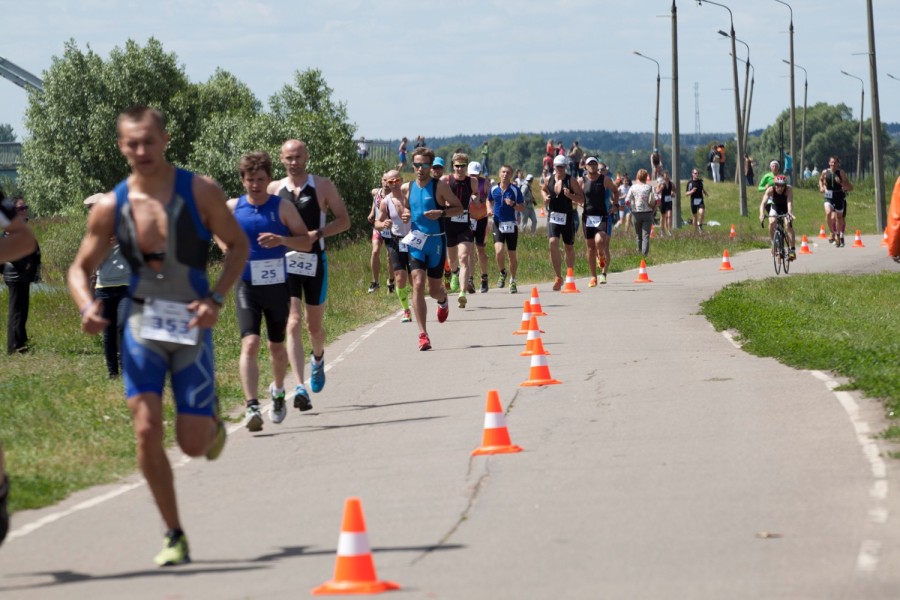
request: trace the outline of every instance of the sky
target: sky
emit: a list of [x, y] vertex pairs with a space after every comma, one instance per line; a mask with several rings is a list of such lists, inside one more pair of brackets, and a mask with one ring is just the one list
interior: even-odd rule
[[[661, 68], [660, 133], [672, 131], [672, 0], [328, 0], [65, 0], [0, 0], [3, 35], [0, 39], [0, 56], [41, 77], [69, 38], [104, 57], [131, 38], [142, 45], [152, 36], [178, 58], [192, 82], [206, 81], [219, 66], [247, 84], [263, 104], [301, 69], [320, 68], [337, 101], [344, 101], [359, 134], [370, 139], [581, 130], [654, 131], [656, 64], [633, 54], [635, 50], [658, 61]], [[858, 119], [861, 83], [840, 73], [844, 70], [865, 80], [865, 119], [871, 115], [865, 0], [793, 0], [795, 63], [807, 68], [809, 102], [846, 103]], [[730, 43], [716, 32], [730, 30], [728, 10], [694, 0], [677, 0], [680, 130], [683, 135], [696, 132], [698, 107], [700, 132], [728, 132], [736, 129]], [[718, 0], [733, 11], [736, 36], [748, 45], [755, 75], [749, 129], [768, 127], [790, 105], [789, 70], [789, 8], [773, 0]], [[893, 100], [900, 84], [886, 74], [900, 75], [900, 1], [873, 0], [882, 122], [900, 122], [900, 103]], [[20, 140], [27, 133], [23, 124], [28, 95], [10, 82], [0, 78], [0, 124], [11, 123]], [[803, 107], [803, 71], [796, 70], [796, 106]], [[744, 65], [739, 63], [741, 94], [744, 86]], [[747, 50], [739, 43], [737, 55], [744, 60]], [[699, 85], [699, 102], [695, 102], [695, 83]]]

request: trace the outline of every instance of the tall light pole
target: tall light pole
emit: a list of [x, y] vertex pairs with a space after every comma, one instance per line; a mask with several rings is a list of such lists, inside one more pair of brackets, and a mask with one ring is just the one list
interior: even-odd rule
[[861, 146], [864, 110], [864, 81], [858, 77], [850, 74], [842, 70], [841, 73], [846, 76], [856, 79], [861, 83], [861, 103], [858, 134], [857, 153], [857, 164], [855, 176], [857, 179], [861, 178]]
[[[800, 159], [799, 167], [802, 179], [803, 168], [805, 164], [805, 130], [807, 119], [807, 103], [808, 81], [808, 74], [806, 69], [798, 64], [794, 64], [795, 67], [804, 71], [804, 90], [803, 113], [801, 132]], [[783, 59], [783, 62], [789, 65], [792, 64], [787, 60]]]
[[789, 52], [790, 65], [790, 155], [792, 159], [792, 169], [789, 175], [793, 183], [793, 159], [797, 156], [795, 153], [795, 87], [794, 64], [794, 35], [793, 14], [792, 7], [786, 2], [782, 0], [775, 0], [775, 1], [788, 7], [790, 14], [789, 35], [790, 53]]
[[[738, 81], [735, 35], [732, 10], [725, 5], [711, 0], [696, 0], [699, 7], [704, 3], [711, 4], [725, 9], [728, 11], [730, 19], [730, 30], [734, 95], [737, 141], [736, 172], [742, 173], [743, 156], [744, 152], [743, 135], [743, 128], [741, 116], [740, 101], [740, 93]], [[740, 203], [740, 216], [747, 216], [747, 208], [746, 183], [744, 177], [739, 177]]]
[[[748, 88], [750, 76], [750, 52], [749, 45], [745, 42], [735, 37], [735, 41], [736, 41], [744, 45], [747, 50], [747, 57], [746, 61], [741, 61], [745, 63], [745, 77], [744, 94], [742, 112], [742, 119], [745, 145], [746, 145], [748, 116], [747, 117], [748, 103]], [[736, 177], [743, 177], [743, 168], [738, 172], [736, 172]], [[719, 29], [718, 33], [724, 37], [728, 37], [727, 33]], [[743, 159], [741, 162], [743, 166]]]
[[674, 191], [672, 221], [676, 229], [681, 228], [681, 206], [680, 175], [680, 136], [678, 90], [678, 55], [677, 32], [677, 9], [675, 0], [672, 0], [671, 13], [672, 37], [672, 172], [671, 176], [674, 182], [675, 192]]
[[656, 100], [655, 121], [653, 142], [653, 146], [656, 150], [659, 148], [658, 141], [660, 92], [660, 83], [661, 79], [660, 74], [660, 65], [658, 61], [637, 51], [633, 51], [633, 54], [651, 61], [655, 63], [657, 67], [656, 92]]
[[744, 138], [745, 148], [748, 144], [749, 134], [749, 122], [752, 104], [753, 93], [755, 81], [755, 67], [747, 61], [738, 58], [739, 61], [749, 64], [750, 70], [750, 85], [749, 96], [746, 100], [745, 106], [746, 108], [743, 118], [744, 130]]
[[873, 9], [871, 0], [866, 0], [867, 12], [868, 44], [870, 68], [870, 85], [872, 108], [873, 173], [875, 184], [876, 231], [885, 231], [887, 226], [886, 216], [887, 216], [885, 200], [885, 187], [880, 140], [881, 136], [881, 128], [879, 98], [877, 80], [876, 57], [874, 34]]

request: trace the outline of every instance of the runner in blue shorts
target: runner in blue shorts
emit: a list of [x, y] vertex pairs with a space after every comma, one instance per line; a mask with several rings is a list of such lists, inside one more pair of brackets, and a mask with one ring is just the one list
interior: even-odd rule
[[493, 206], [493, 231], [495, 255], [500, 274], [498, 282], [498, 288], [504, 288], [506, 281], [507, 273], [505, 267], [506, 254], [509, 254], [510, 270], [510, 278], [509, 289], [510, 293], [517, 293], [516, 275], [517, 271], [517, 253], [518, 225], [515, 217], [524, 210], [524, 198], [518, 187], [512, 184], [512, 167], [504, 164], [499, 170], [499, 183], [491, 188], [489, 198]]
[[[176, 408], [176, 440], [184, 453], [193, 457], [206, 455], [209, 460], [219, 457], [225, 442], [225, 427], [217, 415], [211, 327], [216, 323], [225, 295], [240, 277], [248, 255], [248, 240], [227, 207], [224, 195], [215, 181], [178, 169], [166, 161], [165, 152], [169, 139], [161, 112], [138, 105], [118, 116], [118, 147], [131, 166], [131, 175], [96, 203], [89, 216], [86, 234], [67, 276], [70, 292], [81, 312], [83, 331], [97, 335], [109, 324], [102, 317], [101, 301], [93, 298], [88, 281], [109, 250], [109, 240], [115, 236], [132, 271], [127, 324], [123, 347], [123, 373], [136, 436], [138, 461], [167, 528], [164, 548], [154, 559], [160, 567], [190, 562], [189, 546], [180, 522], [171, 469], [164, 446], [162, 391], [167, 374], [171, 376]], [[226, 249], [222, 274], [212, 287], [207, 280], [208, 251], [213, 234]]]
[[405, 209], [401, 215], [402, 220], [411, 224], [411, 232], [401, 241], [409, 247], [410, 265], [413, 288], [413, 307], [419, 330], [419, 350], [431, 350], [431, 344], [426, 328], [426, 305], [424, 295], [426, 276], [431, 297], [438, 301], [437, 319], [443, 324], [449, 314], [448, 297], [442, 281], [443, 269], [446, 258], [446, 243], [443, 217], [452, 217], [462, 213], [463, 207], [446, 183], [432, 178], [430, 169], [435, 157], [434, 151], [421, 146], [413, 151], [412, 164], [417, 179], [401, 186]]
[[589, 287], [594, 287], [598, 284], [597, 271], [597, 263], [601, 262], [600, 284], [606, 284], [608, 270], [611, 258], [609, 250], [610, 237], [613, 225], [610, 214], [618, 209], [618, 190], [606, 172], [606, 166], [594, 157], [590, 157], [585, 161], [586, 175], [582, 180], [584, 199], [584, 206], [582, 218], [587, 250], [587, 259], [591, 274]]

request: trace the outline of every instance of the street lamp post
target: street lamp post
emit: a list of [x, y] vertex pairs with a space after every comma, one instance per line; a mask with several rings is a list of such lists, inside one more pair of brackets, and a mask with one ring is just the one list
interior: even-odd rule
[[[790, 154], [792, 159], [796, 158], [795, 149], [795, 108], [796, 104], [795, 99], [794, 52], [794, 35], [793, 14], [792, 7], [786, 2], [782, 0], [775, 0], [775, 1], [788, 7], [790, 14], [789, 35], [790, 55], [789, 53], [790, 65]], [[792, 166], [792, 171], [788, 174], [793, 182], [793, 163]]]
[[[794, 64], [795, 67], [804, 71], [804, 90], [803, 113], [801, 132], [800, 159], [799, 167], [801, 174], [801, 180], [804, 164], [805, 166], [805, 130], [807, 119], [807, 103], [808, 81], [808, 74], [806, 69], [798, 64]], [[787, 60], [783, 59], [783, 62], [790, 65], [791, 63]]]
[[[740, 93], [738, 81], [735, 31], [733, 21], [733, 15], [731, 9], [725, 5], [711, 0], [696, 0], [699, 7], [704, 3], [711, 4], [725, 9], [729, 12], [733, 79], [737, 142], [736, 169], [738, 173], [742, 172], [742, 167], [744, 150], [743, 137], [743, 128], [741, 116], [740, 99]], [[747, 216], [747, 195], [745, 177], [739, 177], [740, 203], [740, 216]]]
[[677, 13], [676, 1], [672, 0], [671, 12], [672, 36], [672, 166], [672, 177], [675, 189], [673, 201], [672, 224], [678, 230], [681, 226], [680, 161], [679, 157], [680, 149], [680, 136], [678, 90]]
[[861, 178], [861, 146], [863, 122], [864, 110], [864, 81], [858, 77], [850, 74], [842, 70], [841, 73], [846, 76], [856, 79], [861, 83], [861, 103], [858, 134], [857, 153], [857, 164], [855, 176], [857, 179]]
[[[749, 45], [745, 42], [735, 37], [735, 41], [744, 45], [747, 50], [747, 57], [746, 61], [740, 61], [745, 63], [745, 80], [742, 113], [743, 131], [743, 135], [745, 146], [748, 134], [748, 92], [748, 88], [750, 77], [750, 52]], [[726, 32], [719, 30], [718, 33], [725, 37], [729, 37]], [[743, 168], [740, 172], [736, 173], [736, 177], [743, 177]]]
[[875, 186], [876, 224], [877, 231], [886, 231], [887, 223], [887, 216], [885, 194], [885, 186], [881, 148], [881, 127], [877, 73], [872, 0], [867, 0], [867, 19], [869, 59], [870, 67], [870, 84], [872, 108], [872, 128], [873, 174]]
[[637, 51], [633, 51], [633, 54], [651, 61], [655, 63], [657, 67], [656, 92], [656, 100], [655, 121], [653, 143], [653, 147], [657, 149], [659, 148], [658, 141], [659, 117], [660, 95], [660, 65], [658, 61]]
[[[755, 80], [755, 67], [751, 64], [749, 64], [750, 70], [750, 83], [749, 96], [746, 100], [746, 109], [743, 117], [745, 148], [748, 144], [749, 134], [749, 121], [751, 112], [753, 95]], [[738, 60], [745, 63], [750, 63], [748, 61], [738, 58]]]

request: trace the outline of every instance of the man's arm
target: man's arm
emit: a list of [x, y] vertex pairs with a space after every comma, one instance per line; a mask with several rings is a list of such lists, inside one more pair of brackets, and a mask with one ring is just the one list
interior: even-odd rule
[[852, 183], [847, 176], [846, 172], [842, 171], [841, 174], [841, 187], [844, 192], [849, 192], [854, 189]]
[[787, 198], [787, 211], [790, 216], [793, 217], [793, 189], [789, 187], [786, 192]]
[[282, 184], [282, 180], [276, 180], [278, 181], [272, 180], [267, 187], [267, 192], [270, 194], [277, 195], [279, 191]]
[[570, 199], [576, 204], [580, 206], [584, 206], [584, 195], [583, 188], [577, 180], [571, 180], [570, 184], [572, 195], [571, 193]]
[[260, 234], [258, 240], [262, 247], [269, 248], [283, 245], [290, 249], [304, 252], [309, 251], [316, 240], [315, 236], [311, 236], [305, 224], [300, 217], [299, 213], [293, 203], [282, 201], [279, 206], [279, 215], [283, 224], [288, 228], [293, 236], [283, 236], [268, 232]]
[[326, 178], [317, 177], [316, 180], [317, 185], [325, 204], [326, 209], [332, 212], [334, 219], [321, 228], [319, 236], [321, 238], [333, 236], [348, 230], [350, 226], [350, 221], [348, 212], [345, 204], [332, 181]]
[[109, 250], [109, 240], [114, 233], [116, 202], [114, 193], [108, 193], [96, 203], [88, 215], [87, 230], [74, 260], [68, 271], [67, 282], [71, 297], [82, 314], [82, 329], [85, 333], [94, 334], [102, 332], [109, 322], [101, 316], [101, 301], [94, 299], [89, 280]]
[[[215, 181], [206, 177], [196, 176], [193, 180], [193, 190], [199, 213], [207, 228], [225, 246], [225, 256], [222, 271], [218, 280], [209, 290], [224, 295], [234, 286], [241, 275], [249, 254], [249, 242], [227, 205], [223, 191]], [[196, 300], [188, 305], [188, 309], [196, 314], [188, 326], [192, 327], [209, 328], [216, 324], [219, 307], [209, 297]]]
[[439, 180], [436, 184], [436, 190], [439, 204], [444, 204], [447, 208], [443, 210], [446, 217], [451, 217], [460, 215], [465, 211], [460, 201], [452, 191], [447, 183]]

